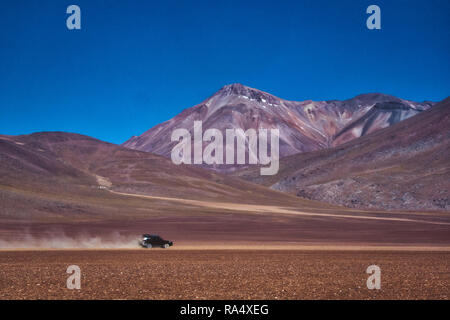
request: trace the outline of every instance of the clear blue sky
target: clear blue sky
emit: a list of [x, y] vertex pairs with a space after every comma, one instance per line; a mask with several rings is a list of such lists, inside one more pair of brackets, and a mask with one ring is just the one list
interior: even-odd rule
[[[1, 0], [0, 6], [0, 134], [21, 134], [39, 131], [66, 131], [86, 134], [109, 142], [120, 143], [200, 102], [226, 84], [237, 82], [269, 92], [286, 99], [297, 100], [345, 99], [361, 93], [382, 92], [413, 100], [441, 100], [450, 94], [450, 0], [401, 1], [397, 0], [381, 1], [335, 0], [255, 1], [155, 1], [129, 0], [125, 1], [73, 0], [68, 1]], [[382, 31], [371, 31], [366, 28], [366, 7], [371, 4], [380, 5], [382, 14]], [[71, 3], [81, 6], [82, 30], [70, 32], [66, 27], [66, 9]]]

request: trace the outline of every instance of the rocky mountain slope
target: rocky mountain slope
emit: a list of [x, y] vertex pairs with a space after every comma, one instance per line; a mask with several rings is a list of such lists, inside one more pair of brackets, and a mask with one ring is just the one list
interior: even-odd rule
[[[386, 210], [437, 210], [450, 211], [450, 97], [430, 109], [399, 123], [331, 149], [295, 155], [281, 159], [279, 173], [275, 176], [260, 176], [257, 168], [251, 168], [235, 173], [242, 178], [269, 186], [273, 189], [293, 193], [300, 197], [357, 208], [374, 208]], [[369, 121], [373, 115], [369, 111], [364, 118], [365, 122]]]
[[192, 135], [194, 121], [203, 121], [203, 131], [212, 128], [217, 129], [224, 133], [226, 129], [243, 129], [278, 128], [280, 132], [280, 157], [311, 151], [319, 150], [338, 145], [367, 134], [389, 126], [419, 113], [430, 108], [433, 103], [429, 102], [417, 103], [382, 94], [368, 94], [360, 95], [348, 100], [340, 101], [304, 101], [300, 102], [284, 100], [265, 92], [238, 84], [234, 84], [226, 86], [200, 104], [185, 110], [173, 118], [152, 128], [138, 137], [133, 137], [122, 145], [128, 148], [155, 153], [166, 157], [170, 157], [172, 149], [177, 142], [171, 142], [171, 133], [178, 128], [188, 129]]

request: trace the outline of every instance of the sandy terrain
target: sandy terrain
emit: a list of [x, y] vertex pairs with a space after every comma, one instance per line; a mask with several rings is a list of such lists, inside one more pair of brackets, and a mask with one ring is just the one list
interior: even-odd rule
[[[261, 250], [179, 250], [172, 248], [168, 250], [159, 249], [124, 250], [4, 251], [0, 252], [0, 299], [6, 299], [448, 299], [450, 295], [450, 252], [347, 251]], [[381, 268], [381, 290], [368, 290], [366, 286], [366, 268], [374, 263]], [[81, 290], [66, 289], [67, 267], [74, 264], [81, 268]]]

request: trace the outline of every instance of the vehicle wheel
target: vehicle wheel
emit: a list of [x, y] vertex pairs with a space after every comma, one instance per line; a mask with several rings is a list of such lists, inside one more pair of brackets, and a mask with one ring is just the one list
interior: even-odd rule
[[164, 244], [164, 246], [162, 246], [166, 249], [169, 248], [169, 244]]
[[147, 244], [146, 247], [147, 248], [152, 248], [152, 245], [151, 244]]

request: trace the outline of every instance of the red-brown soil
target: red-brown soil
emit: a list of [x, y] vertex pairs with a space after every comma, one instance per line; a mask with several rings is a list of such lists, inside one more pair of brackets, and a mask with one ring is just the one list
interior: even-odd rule
[[[0, 252], [0, 299], [448, 299], [450, 295], [450, 252], [338, 251], [264, 250], [203, 250], [143, 249], [139, 250], [88, 250]], [[381, 268], [381, 290], [368, 290], [366, 284], [367, 277], [366, 268], [374, 263]], [[74, 264], [81, 268], [81, 290], [66, 289], [67, 267]]]

